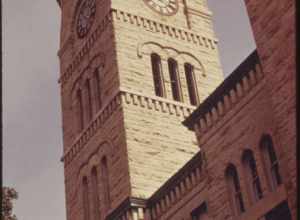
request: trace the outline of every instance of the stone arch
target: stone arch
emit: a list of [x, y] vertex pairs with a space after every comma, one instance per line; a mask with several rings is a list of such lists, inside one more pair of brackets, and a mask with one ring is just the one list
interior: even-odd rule
[[201, 71], [201, 73], [204, 73], [204, 68], [200, 60], [192, 54], [188, 52], [182, 51], [180, 51], [172, 47], [167, 46], [163, 46], [160, 44], [156, 42], [144, 42], [146, 43], [139, 44], [137, 49], [137, 53], [138, 57], [143, 57], [143, 55], [147, 55], [150, 56], [150, 54], [155, 53], [159, 55], [160, 56], [162, 60], [167, 60], [171, 58], [175, 59], [179, 64], [189, 63], [193, 65], [197, 71]]

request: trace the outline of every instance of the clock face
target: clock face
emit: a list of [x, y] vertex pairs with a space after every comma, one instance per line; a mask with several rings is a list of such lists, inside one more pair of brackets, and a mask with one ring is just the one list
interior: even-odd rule
[[144, 1], [150, 8], [159, 13], [163, 15], [170, 15], [168, 16], [175, 14], [178, 10], [178, 0], [144, 0]]
[[92, 25], [95, 19], [96, 9], [96, 0], [82, 0], [80, 2], [77, 18], [76, 30], [77, 30], [78, 37], [81, 38], [85, 37], [91, 28]]

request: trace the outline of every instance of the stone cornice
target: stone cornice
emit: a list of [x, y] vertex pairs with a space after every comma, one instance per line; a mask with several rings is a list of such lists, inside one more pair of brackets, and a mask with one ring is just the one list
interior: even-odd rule
[[196, 45], [202, 47], [208, 48], [214, 50], [216, 49], [216, 45], [218, 41], [216, 38], [211, 38], [207, 36], [197, 34], [188, 29], [180, 28], [166, 24], [160, 22], [155, 20], [136, 15], [116, 9], [112, 9], [112, 16], [118, 20], [127, 23], [129, 23], [143, 29], [151, 31], [155, 33], [159, 33], [164, 35], [168, 35], [170, 37], [182, 40]]
[[[128, 219], [144, 219], [144, 215], [147, 201], [143, 199], [130, 197], [128, 198], [127, 198], [112, 212], [104, 219], [109, 220], [119, 220], [127, 219], [128, 215], [132, 217]], [[138, 218], [134, 218], [133, 216], [137, 217]]]
[[61, 159], [65, 164], [66, 167], [72, 160], [81, 150], [86, 144], [94, 135], [97, 131], [106, 121], [113, 113], [121, 103], [120, 100], [119, 92], [117, 90], [113, 96], [113, 98], [98, 112], [94, 118], [89, 124], [79, 135], [75, 140], [70, 149], [66, 151]]
[[[75, 70], [95, 43], [95, 41], [99, 39], [108, 26], [108, 25], [113, 19], [134, 25], [140, 28], [164, 35], [168, 35], [170, 37], [182, 40], [183, 41], [191, 43], [200, 47], [208, 48], [215, 51], [218, 40], [215, 38], [211, 38], [207, 36], [197, 34], [187, 29], [179, 28], [153, 20], [140, 16], [129, 13], [119, 10], [115, 9], [111, 9], [91, 35], [86, 41], [73, 60], [69, 65], [66, 70], [61, 76], [58, 81], [63, 86], [73, 74]], [[73, 38], [70, 36], [62, 46], [58, 53], [59, 56], [61, 56], [67, 48], [69, 44], [73, 42]]]
[[121, 88], [122, 98], [126, 104], [130, 104], [135, 105], [152, 110], [158, 111], [172, 115], [176, 115], [176, 116], [185, 118], [189, 116], [196, 107], [179, 102], [156, 96], [147, 95], [135, 91], [131, 91], [127, 89]]
[[103, 125], [106, 121], [115, 111], [121, 104], [128, 105], [134, 105], [154, 111], [158, 111], [178, 117], [180, 117], [180, 121], [181, 120], [189, 116], [196, 107], [182, 103], [155, 96], [145, 95], [141, 93], [133, 91], [128, 90], [121, 88], [120, 90], [115, 92], [110, 101], [104, 105], [102, 109], [98, 112], [94, 118], [89, 124], [79, 135], [75, 140], [71, 147], [64, 154], [61, 161], [64, 161], [66, 167], [86, 144]]
[[174, 203], [177, 203], [186, 195], [197, 185], [201, 182], [205, 180], [205, 175], [203, 171], [206, 162], [205, 155], [200, 151], [190, 160], [174, 175], [153, 194], [149, 199], [147, 203], [147, 206], [150, 210], [153, 219], [158, 219], [166, 212], [171, 208]]
[[186, 126], [191, 130], [196, 130], [198, 134], [202, 134], [207, 131], [222, 117], [240, 101], [248, 93], [264, 78], [264, 75], [260, 63], [258, 55], [255, 50], [232, 74], [225, 79], [221, 85], [217, 87], [215, 91], [202, 103], [200, 105], [183, 123]]

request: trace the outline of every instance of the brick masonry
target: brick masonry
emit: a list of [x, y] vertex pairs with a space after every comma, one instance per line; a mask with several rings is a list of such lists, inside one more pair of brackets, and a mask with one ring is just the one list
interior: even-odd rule
[[[296, 219], [296, 157], [295, 106], [294, 19], [294, 3], [290, 1], [245, 0], [257, 45], [258, 58], [244, 63], [248, 68], [238, 68], [231, 78], [218, 86], [223, 79], [220, 65], [216, 39], [213, 31], [211, 13], [207, 7], [206, 0], [189, 0], [179, 1], [179, 9], [175, 16], [161, 16], [146, 6], [142, 0], [125, 1], [121, 0], [98, 0], [96, 16], [93, 26], [85, 38], [79, 39], [76, 34], [77, 1], [59, 1], [62, 11], [61, 46], [59, 52], [61, 71], [60, 79], [62, 100], [64, 151], [65, 179], [67, 219], [78, 220], [84, 219], [84, 207], [82, 195], [82, 177], [87, 176], [90, 183], [92, 167], [96, 167], [100, 174], [97, 192], [89, 188], [89, 211], [91, 219], [95, 219], [93, 214], [95, 209], [100, 209], [100, 219], [150, 219], [192, 219], [191, 213], [205, 203], [209, 219], [259, 219], [282, 201], [288, 201], [293, 220]], [[278, 158], [283, 183], [275, 191], [271, 190], [265, 171], [259, 143], [263, 134], [268, 134], [272, 137]], [[240, 177], [241, 190], [244, 197], [246, 212], [235, 218], [233, 214], [224, 175], [226, 167], [231, 163], [236, 166]], [[251, 149], [254, 154], [263, 192], [264, 198], [255, 203], [249, 196], [248, 186], [241, 160], [242, 154], [245, 149]], [[150, 56], [154, 52], [161, 56], [166, 97], [162, 98], [155, 96]], [[195, 67], [196, 82], [201, 105], [196, 109], [190, 105], [183, 66], [186, 61]], [[167, 62], [167, 58], [175, 58], [178, 63], [183, 102], [173, 101]], [[101, 158], [107, 157], [110, 204], [105, 204], [105, 190], [100, 170]], [[84, 126], [83, 130], [78, 133], [78, 117], [76, 93], [81, 88], [83, 92]], [[88, 79], [92, 81], [92, 119], [88, 117], [86, 110], [90, 108], [87, 98], [88, 93], [84, 88], [84, 82]], [[97, 108], [98, 96], [95, 92], [95, 84], [93, 74], [96, 70], [100, 72], [101, 107]], [[99, 207], [95, 207], [92, 198], [95, 193], [99, 195]], [[180, 123], [189, 119], [189, 130]], [[219, 91], [228, 91], [223, 94]]]

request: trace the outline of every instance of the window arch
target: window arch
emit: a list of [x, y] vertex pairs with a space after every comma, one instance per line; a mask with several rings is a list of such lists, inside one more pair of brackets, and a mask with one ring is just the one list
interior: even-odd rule
[[263, 162], [265, 166], [266, 173], [269, 184], [272, 191], [276, 189], [276, 187], [282, 183], [281, 174], [280, 176], [279, 170], [279, 166], [277, 156], [274, 148], [272, 139], [270, 135], [263, 135], [260, 142], [260, 148], [262, 152], [263, 156]]
[[249, 190], [253, 201], [257, 201], [263, 197], [260, 180], [258, 174], [256, 164], [253, 153], [251, 150], [245, 150], [242, 157], [242, 161], [244, 168], [247, 180], [250, 186]]
[[78, 125], [77, 124], [78, 128], [78, 132], [81, 132], [84, 126], [84, 118], [83, 109], [82, 96], [82, 92], [79, 88], [76, 93], [76, 99], [77, 103], [76, 104], [76, 113], [78, 114], [76, 114]]
[[101, 172], [102, 176], [101, 180], [103, 188], [104, 198], [104, 200], [106, 205], [106, 209], [107, 211], [110, 206], [110, 194], [109, 179], [109, 175], [107, 163], [107, 158], [105, 157], [103, 157], [101, 161]]
[[89, 211], [89, 197], [88, 186], [88, 182], [87, 177], [83, 177], [82, 183], [83, 189], [82, 188], [83, 207], [84, 220], [90, 220]]
[[99, 199], [98, 182], [98, 176], [96, 167], [93, 167], [91, 173], [92, 179], [91, 183], [92, 182], [93, 201], [94, 207], [94, 219], [100, 219], [100, 212]]
[[187, 84], [188, 91], [191, 105], [197, 105], [199, 102], [196, 83], [194, 72], [194, 66], [189, 63], [185, 63], [184, 65], [185, 73]]
[[182, 101], [181, 93], [180, 82], [178, 71], [178, 66], [177, 61], [171, 58], [169, 58], [168, 61], [168, 65], [170, 77], [171, 88], [173, 97], [174, 100], [178, 101]]
[[160, 56], [155, 53], [152, 53], [151, 56], [151, 61], [153, 77], [155, 93], [155, 95], [162, 97], [165, 97], [164, 92], [163, 74], [162, 71], [161, 60]]
[[231, 164], [226, 168], [225, 172], [225, 176], [228, 187], [228, 189], [232, 206], [233, 211], [236, 216], [244, 212], [245, 212], [245, 208], [243, 199], [240, 185], [239, 178], [236, 168], [233, 164]]

